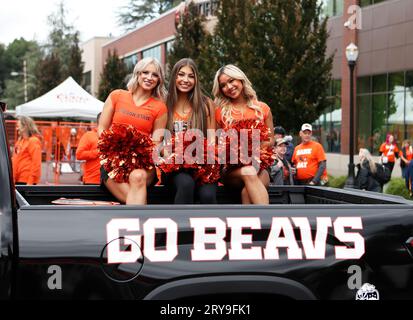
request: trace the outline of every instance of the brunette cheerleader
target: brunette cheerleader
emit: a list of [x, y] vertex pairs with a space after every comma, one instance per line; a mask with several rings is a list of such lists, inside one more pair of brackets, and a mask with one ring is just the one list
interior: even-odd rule
[[[173, 134], [182, 133], [189, 129], [197, 129], [201, 133], [203, 137], [207, 137], [207, 130], [211, 129], [215, 130], [215, 108], [213, 102], [208, 98], [202, 94], [197, 67], [192, 59], [185, 58], [176, 63], [171, 72], [167, 101], [168, 115], [167, 129]], [[194, 172], [187, 170], [180, 170], [167, 174], [166, 183], [172, 185], [175, 191], [175, 204], [189, 204], [194, 203], [194, 195], [197, 190], [200, 203], [216, 203], [216, 183], [210, 183], [199, 185], [194, 177]]]

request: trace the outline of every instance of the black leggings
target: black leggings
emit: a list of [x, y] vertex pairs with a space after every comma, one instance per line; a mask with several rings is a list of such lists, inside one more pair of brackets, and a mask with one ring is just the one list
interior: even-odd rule
[[176, 191], [175, 198], [175, 204], [194, 204], [194, 195], [196, 188], [199, 195], [199, 200], [201, 204], [217, 204], [216, 193], [217, 184], [208, 184], [197, 186], [194, 180], [191, 175], [185, 172], [180, 172], [176, 174], [173, 174], [170, 178]]

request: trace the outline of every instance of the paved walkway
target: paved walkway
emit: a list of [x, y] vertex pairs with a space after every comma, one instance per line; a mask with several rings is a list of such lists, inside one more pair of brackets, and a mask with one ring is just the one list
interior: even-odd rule
[[62, 164], [61, 174], [55, 175], [53, 163], [49, 162], [50, 163], [42, 162], [42, 173], [41, 180], [40, 184], [45, 185], [53, 185], [57, 184], [64, 185], [82, 185], [81, 178], [81, 172], [74, 172], [68, 163]]

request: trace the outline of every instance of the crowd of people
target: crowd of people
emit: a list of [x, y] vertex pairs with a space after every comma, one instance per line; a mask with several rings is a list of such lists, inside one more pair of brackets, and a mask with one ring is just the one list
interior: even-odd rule
[[[146, 204], [148, 187], [158, 183], [164, 184], [175, 190], [175, 204], [187, 204], [194, 203], [197, 197], [202, 204], [212, 204], [217, 203], [216, 195], [217, 185], [222, 184], [227, 187], [239, 190], [243, 204], [269, 204], [268, 186], [272, 184], [277, 185], [317, 185], [322, 186], [328, 184], [326, 156], [322, 145], [314, 139], [312, 125], [307, 123], [301, 125], [299, 134], [300, 142], [295, 148], [291, 138], [282, 126], [273, 127], [276, 122], [268, 105], [259, 100], [251, 82], [241, 69], [233, 65], [226, 65], [217, 71], [213, 81], [213, 100], [204, 95], [195, 63], [190, 58], [179, 60], [172, 69], [167, 91], [163, 68], [157, 60], [152, 58], [144, 58], [136, 64], [126, 90], [120, 89], [111, 92], [104, 105], [102, 113], [97, 116], [97, 128], [84, 134], [78, 143], [76, 150], [71, 150], [78, 160], [83, 160], [83, 184], [103, 184], [120, 202], [128, 204]], [[165, 129], [175, 134], [192, 129], [197, 129], [209, 138], [208, 131], [220, 129], [226, 131], [237, 126], [243, 120], [252, 120], [262, 123], [270, 133], [265, 141], [260, 141], [261, 148], [272, 148], [273, 156], [273, 163], [265, 168], [257, 168], [252, 165], [222, 166], [220, 174], [220, 180], [212, 183], [198, 184], [192, 170], [180, 169], [168, 174], [160, 174], [156, 167], [134, 169], [129, 173], [127, 181], [119, 182], [102, 166], [98, 147], [99, 137], [113, 125], [130, 125], [143, 135], [150, 136], [155, 146], [163, 145]], [[390, 134], [380, 148], [381, 164], [376, 164], [367, 149], [360, 149], [356, 186], [361, 189], [382, 192], [383, 181], [378, 178], [378, 171], [392, 172], [396, 159], [400, 157], [404, 177], [410, 191], [412, 187], [413, 169], [413, 152], [409, 141], [404, 141], [400, 152], [393, 138]], [[19, 138], [15, 145], [13, 159], [13, 171], [16, 184], [39, 184], [41, 172], [41, 138], [35, 124], [30, 118], [20, 117], [18, 121]]]

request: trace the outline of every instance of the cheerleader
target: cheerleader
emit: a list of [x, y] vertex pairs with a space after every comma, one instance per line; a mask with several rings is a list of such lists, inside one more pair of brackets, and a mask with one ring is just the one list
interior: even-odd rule
[[[189, 129], [196, 129], [200, 131], [203, 137], [207, 137], [207, 130], [211, 129], [215, 131], [215, 108], [213, 102], [208, 98], [202, 94], [197, 67], [192, 59], [185, 58], [176, 63], [171, 72], [167, 101], [168, 115], [167, 129], [174, 134], [185, 131]], [[198, 185], [194, 178], [193, 172], [186, 170], [180, 170], [168, 174], [166, 178], [166, 184], [172, 185], [176, 191], [175, 196], [175, 204], [190, 204], [194, 203], [194, 193], [198, 191], [200, 203], [206, 204], [216, 203], [216, 184], [206, 184]]]
[[[127, 90], [116, 90], [111, 92], [104, 105], [99, 125], [98, 133], [101, 135], [103, 131], [108, 129], [115, 124], [120, 124], [131, 125], [141, 133], [145, 135], [151, 136], [155, 144], [159, 144], [163, 138], [163, 132], [166, 126], [167, 120], [167, 110], [164, 100], [166, 95], [166, 91], [164, 85], [164, 73], [161, 65], [155, 58], [145, 58], [138, 62], [135, 67], [131, 78], [127, 86]], [[127, 204], [146, 204], [147, 200], [147, 186], [152, 185], [156, 178], [156, 171], [154, 167], [148, 170], [142, 169], [136, 169], [131, 172], [127, 182], [120, 183], [109, 177], [107, 172], [101, 167], [101, 180], [111, 193], [120, 201]]]
[[[227, 65], [218, 70], [215, 77], [213, 87], [213, 94], [217, 105], [216, 116], [217, 126], [226, 130], [231, 129], [237, 121], [244, 120], [258, 120], [266, 125], [271, 131], [269, 135], [269, 141], [261, 141], [261, 147], [271, 147], [274, 145], [273, 124], [273, 119], [271, 111], [267, 104], [258, 101], [256, 93], [252, 87], [251, 83], [244, 73], [237, 67], [233, 65]], [[225, 185], [234, 188], [241, 188], [241, 196], [243, 204], [269, 204], [269, 197], [267, 189], [270, 181], [269, 171], [265, 170], [258, 171], [251, 165], [248, 165], [227, 170], [224, 174], [223, 180]]]

